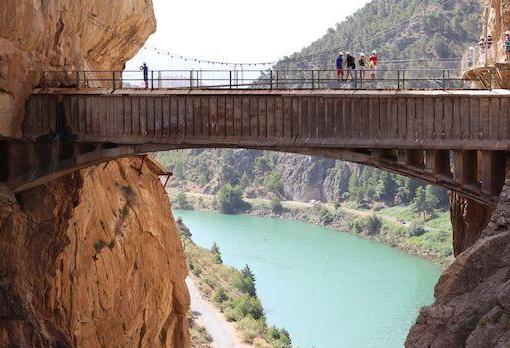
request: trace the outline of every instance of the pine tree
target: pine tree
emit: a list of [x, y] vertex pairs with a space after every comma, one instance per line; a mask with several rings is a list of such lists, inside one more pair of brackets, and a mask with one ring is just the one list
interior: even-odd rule
[[211, 248], [211, 252], [216, 257], [216, 261], [219, 265], [220, 264], [222, 263], [222, 259], [220, 250], [216, 242], [214, 242]]

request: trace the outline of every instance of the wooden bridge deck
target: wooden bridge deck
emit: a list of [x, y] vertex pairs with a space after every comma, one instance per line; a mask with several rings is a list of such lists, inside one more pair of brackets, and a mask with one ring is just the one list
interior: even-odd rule
[[4, 146], [5, 157], [22, 156], [33, 159], [33, 164], [12, 164], [3, 172], [3, 181], [16, 191], [43, 182], [45, 178], [113, 158], [149, 151], [184, 148], [230, 147], [265, 149], [320, 155], [363, 163], [428, 181], [462, 193], [486, 204], [494, 205], [507, 173], [507, 153], [510, 142], [510, 90], [478, 91], [432, 91], [268, 90], [120, 90], [92, 89], [79, 89], [36, 90], [27, 103], [22, 142]]

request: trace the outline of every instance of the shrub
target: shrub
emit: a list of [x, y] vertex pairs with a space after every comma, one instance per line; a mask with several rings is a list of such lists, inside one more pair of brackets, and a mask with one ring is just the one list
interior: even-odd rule
[[382, 226], [382, 220], [374, 214], [364, 219], [365, 220], [366, 230], [369, 235], [374, 235], [379, 234]]
[[216, 205], [219, 210], [224, 213], [229, 214], [234, 214], [244, 212], [250, 208], [249, 204], [243, 200], [242, 195], [242, 191], [239, 187], [230, 185], [231, 184], [225, 184], [218, 192], [216, 198]]
[[231, 300], [230, 307], [233, 308], [233, 313], [235, 321], [239, 321], [244, 318], [248, 316], [252, 317], [254, 319], [259, 319], [264, 316], [264, 312], [260, 301], [256, 298], [247, 294], [245, 294], [235, 299]]
[[228, 300], [228, 296], [226, 293], [224, 288], [220, 287], [214, 292], [213, 297], [212, 297], [214, 301], [221, 304], [222, 303]]
[[210, 252], [214, 255], [216, 259], [216, 263], [221, 264], [222, 264], [222, 259], [220, 250], [215, 241], [212, 246]]
[[183, 192], [179, 192], [176, 197], [174, 201], [174, 202], [177, 206], [177, 208], [182, 209], [191, 209], [191, 206], [187, 199], [187, 197], [185, 193]]
[[254, 279], [250, 277], [246, 277], [242, 275], [239, 275], [236, 279], [234, 284], [237, 289], [243, 293], [247, 294], [254, 297], [256, 296], [256, 291]]
[[265, 322], [262, 320], [255, 319], [251, 317], [246, 317], [239, 321], [238, 326], [242, 334], [242, 338], [248, 343], [252, 343], [255, 338], [262, 336], [265, 330]]
[[422, 224], [414, 223], [412, 223], [408, 230], [408, 234], [410, 237], [414, 237], [421, 236], [426, 233], [426, 230]]
[[290, 335], [287, 330], [283, 329], [279, 329], [273, 326], [271, 326], [268, 330], [266, 335], [268, 340], [274, 348], [291, 348], [292, 346]]
[[270, 208], [273, 213], [278, 214], [282, 214], [284, 211], [283, 205], [279, 199], [275, 198], [276, 199], [272, 199], [270, 203]]

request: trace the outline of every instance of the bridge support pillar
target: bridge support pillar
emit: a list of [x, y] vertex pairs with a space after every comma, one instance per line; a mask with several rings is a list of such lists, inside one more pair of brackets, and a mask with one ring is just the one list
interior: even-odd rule
[[470, 186], [479, 186], [478, 177], [478, 157], [476, 151], [466, 150], [459, 150], [454, 152], [453, 178], [455, 182], [461, 185]]
[[504, 184], [506, 173], [506, 154], [502, 151], [481, 151], [480, 172], [480, 179], [482, 192], [488, 195], [499, 195]]
[[450, 156], [449, 151], [445, 150], [425, 150], [425, 170], [430, 173], [436, 175], [440, 175], [451, 176], [450, 160]]
[[424, 152], [423, 150], [419, 150], [413, 149], [408, 150], [402, 149], [398, 149], [397, 152], [398, 162], [405, 165], [408, 165], [420, 168], [424, 166]]

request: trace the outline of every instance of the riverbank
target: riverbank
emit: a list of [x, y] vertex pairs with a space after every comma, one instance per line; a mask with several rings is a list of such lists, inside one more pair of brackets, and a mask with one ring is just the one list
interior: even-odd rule
[[187, 281], [190, 291], [193, 310], [197, 310], [203, 317], [198, 316], [199, 324], [206, 328], [213, 340], [213, 347], [229, 347], [240, 348], [253, 347], [268, 348], [272, 347], [285, 348], [291, 348], [290, 338], [286, 330], [267, 325], [264, 310], [256, 292], [255, 279], [248, 266], [240, 271], [234, 268], [223, 264], [220, 250], [215, 246], [210, 250], [197, 246], [192, 239], [192, 232], [184, 224], [181, 219], [177, 219], [177, 224], [187, 259], [189, 269], [191, 274]]
[[[431, 261], [445, 268], [452, 262], [453, 258], [451, 226], [448, 213], [444, 212], [437, 212], [434, 218], [424, 221], [415, 214], [411, 207], [380, 207], [376, 209], [361, 209], [347, 203], [339, 205], [290, 201], [281, 201], [281, 207], [275, 207], [274, 201], [263, 199], [252, 199], [244, 198], [246, 202], [250, 204], [251, 208], [243, 214], [250, 215], [277, 218], [315, 224], [321, 226], [332, 228], [341, 232], [347, 232], [397, 248], [410, 255], [421, 257]], [[208, 211], [214, 211], [214, 195], [191, 192], [185, 193], [187, 206], [179, 208]], [[169, 189], [169, 195], [174, 203], [177, 195], [177, 191]], [[373, 220], [373, 216], [377, 219], [376, 223], [381, 223], [375, 230], [370, 224]]]

